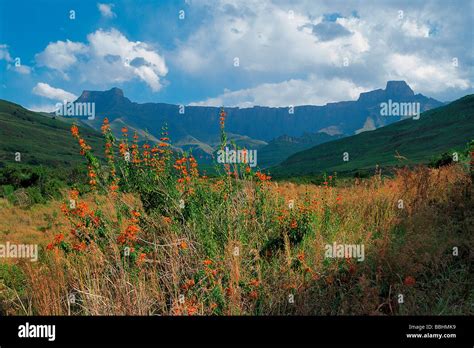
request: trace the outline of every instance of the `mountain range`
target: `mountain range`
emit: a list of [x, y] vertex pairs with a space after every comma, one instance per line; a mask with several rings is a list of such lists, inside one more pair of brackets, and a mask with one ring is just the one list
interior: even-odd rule
[[[405, 164], [426, 163], [434, 156], [453, 149], [462, 149], [474, 136], [474, 95], [469, 95], [446, 105], [440, 102], [413, 92], [406, 83], [391, 81], [384, 89], [361, 94], [357, 101], [334, 103], [323, 106], [308, 106], [294, 107], [295, 114], [288, 114], [288, 108], [255, 107], [246, 109], [236, 108], [227, 108], [226, 131], [229, 141], [241, 148], [258, 149], [258, 167], [266, 169], [275, 177], [305, 176], [332, 171], [351, 173], [361, 170], [372, 170], [375, 166], [390, 167]], [[139, 104], [131, 102], [118, 88], [103, 92], [84, 92], [76, 102], [96, 102], [96, 118], [92, 120], [81, 119], [81, 134], [92, 147], [96, 155], [103, 158], [103, 142], [100, 127], [105, 116], [109, 118], [112, 130], [119, 135], [123, 126], [152, 142], [159, 142], [162, 124], [167, 122], [173, 148], [177, 151], [191, 151], [207, 170], [213, 163], [213, 157], [220, 143], [219, 115], [220, 107], [185, 107], [185, 114], [180, 114], [178, 105], [155, 103]], [[69, 131], [72, 122], [79, 120], [49, 114], [32, 112], [15, 103], [0, 99], [0, 167], [9, 162], [14, 162], [16, 151], [22, 154], [22, 163], [32, 165], [40, 164], [52, 167], [65, 166], [71, 167], [83, 162], [77, 150], [77, 146]], [[380, 104], [389, 101], [420, 103], [420, 110], [424, 110], [418, 119], [411, 117], [380, 116]], [[344, 161], [342, 156], [347, 151], [350, 160]]]
[[378, 129], [318, 145], [290, 156], [279, 165], [271, 169], [272, 175], [281, 177], [308, 176], [325, 172], [353, 173], [362, 172], [368, 173], [373, 172], [377, 164], [380, 168], [419, 164], [429, 162], [433, 157], [449, 151], [449, 157], [455, 151], [460, 153], [466, 149], [466, 144], [474, 139], [474, 95], [470, 94], [447, 105], [422, 113], [419, 119], [410, 118]]
[[[226, 131], [231, 133], [238, 146], [259, 150], [263, 155], [259, 160], [259, 166], [266, 167], [276, 164], [292, 154], [323, 142], [385, 126], [404, 118], [400, 116], [385, 117], [380, 115], [380, 104], [387, 101], [419, 103], [421, 112], [444, 105], [439, 101], [414, 92], [404, 81], [389, 81], [384, 89], [380, 89], [360, 94], [358, 100], [330, 103], [323, 106], [268, 107], [258, 106], [248, 108], [226, 107]], [[174, 146], [182, 150], [192, 149], [196, 157], [209, 161], [217, 149], [220, 134], [219, 117], [220, 107], [184, 106], [162, 103], [147, 103], [141, 104], [130, 101], [119, 88], [113, 88], [107, 91], [84, 91], [75, 103], [95, 103], [96, 119], [83, 121], [98, 131], [105, 116], [110, 120], [112, 128], [118, 136], [121, 128], [125, 126], [152, 141], [158, 141], [163, 124], [167, 124]], [[284, 144], [284, 150], [277, 158], [267, 154], [276, 153], [273, 149], [274, 144]]]

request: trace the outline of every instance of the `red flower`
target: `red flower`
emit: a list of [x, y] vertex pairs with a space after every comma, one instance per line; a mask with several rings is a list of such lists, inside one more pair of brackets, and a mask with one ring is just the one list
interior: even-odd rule
[[404, 284], [408, 286], [412, 286], [415, 285], [416, 281], [414, 277], [410, 276], [407, 276], [404, 281]]

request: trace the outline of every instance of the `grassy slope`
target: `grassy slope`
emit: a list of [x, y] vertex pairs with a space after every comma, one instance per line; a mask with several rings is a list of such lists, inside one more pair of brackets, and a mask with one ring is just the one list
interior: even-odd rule
[[[397, 150], [400, 155], [407, 157], [403, 164], [426, 163], [433, 156], [455, 148], [463, 149], [468, 141], [472, 140], [474, 136], [474, 95], [468, 95], [446, 106], [425, 112], [421, 116], [419, 120], [408, 119], [376, 130], [319, 145], [291, 156], [280, 165], [271, 170], [272, 174], [283, 177], [290, 176], [297, 176], [324, 172], [352, 172], [362, 169], [374, 168], [376, 164], [383, 166], [395, 166], [401, 163], [395, 156]], [[343, 152], [349, 152], [349, 162], [343, 162]]]
[[265, 146], [258, 151], [258, 161], [259, 167], [264, 168], [274, 166], [282, 162], [290, 156], [301, 151], [311, 148], [322, 143], [336, 139], [340, 136], [331, 136], [325, 133], [319, 133], [315, 134], [307, 134], [299, 138], [293, 137], [289, 138], [285, 137], [280, 137], [269, 142], [267, 146]]
[[[14, 162], [15, 156], [15, 152], [21, 152], [21, 163], [35, 165], [39, 164], [56, 167], [61, 166], [68, 166], [72, 164], [83, 163], [83, 159], [79, 153], [79, 148], [75, 139], [71, 136], [70, 129], [70, 124], [57, 119], [54, 119], [25, 109], [19, 105], [4, 100], [0, 100], [0, 163]], [[103, 141], [100, 133], [84, 126], [80, 126], [81, 135], [92, 148], [99, 152], [103, 147]]]

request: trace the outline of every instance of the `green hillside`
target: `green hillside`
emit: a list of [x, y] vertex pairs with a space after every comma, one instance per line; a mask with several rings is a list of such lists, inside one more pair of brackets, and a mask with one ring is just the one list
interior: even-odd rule
[[265, 146], [258, 150], [258, 164], [260, 168], [265, 168], [277, 165], [282, 162], [291, 155], [315, 146], [319, 144], [343, 137], [339, 135], [332, 136], [325, 133], [305, 133], [302, 137], [281, 136], [271, 141]]
[[[15, 163], [15, 152], [21, 152], [21, 163], [29, 165], [42, 165], [54, 167], [70, 166], [71, 164], [84, 163], [84, 161], [79, 153], [79, 147], [75, 139], [71, 136], [70, 129], [71, 124], [55, 118], [45, 116], [40, 113], [33, 112], [25, 109], [19, 105], [4, 100], [0, 100], [0, 166], [9, 163]], [[102, 138], [100, 133], [92, 129], [82, 125], [80, 128], [81, 135], [86, 141], [98, 154], [100, 158], [102, 155], [101, 151], [104, 147]]]
[[[321, 144], [291, 156], [279, 165], [270, 170], [273, 175], [279, 177], [302, 176], [327, 172], [352, 173], [360, 170], [373, 169], [377, 164], [382, 167], [387, 167], [401, 165], [411, 165], [417, 163], [427, 163], [432, 157], [453, 149], [464, 149], [467, 142], [474, 138], [474, 95], [469, 95], [445, 106], [422, 113], [419, 120], [407, 119], [373, 131], [364, 132], [357, 135], [326, 143]], [[349, 155], [349, 161], [343, 161], [343, 155], [346, 151]], [[407, 158], [405, 159], [395, 157], [399, 155]]]

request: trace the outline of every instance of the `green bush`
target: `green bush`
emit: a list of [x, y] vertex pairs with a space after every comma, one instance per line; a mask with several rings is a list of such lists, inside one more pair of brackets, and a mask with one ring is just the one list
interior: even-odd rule
[[[0, 169], [0, 183], [1, 187], [0, 194], [2, 197], [6, 198], [15, 204], [23, 206], [27, 206], [38, 203], [43, 203], [50, 199], [59, 199], [61, 196], [61, 190], [67, 186], [67, 180], [70, 174], [65, 170], [40, 167], [28, 166], [19, 164], [17, 165], [9, 165]], [[74, 178], [78, 178], [79, 174], [75, 172]]]
[[14, 289], [20, 292], [24, 290], [25, 285], [26, 281], [26, 278], [22, 270], [19, 266], [12, 264], [11, 265], [7, 264], [0, 264], [0, 286], [5, 286], [11, 289]]
[[7, 199], [12, 196], [12, 195], [15, 190], [14, 186], [10, 185], [2, 185], [1, 188], [0, 193], [3, 198], [7, 198]]

